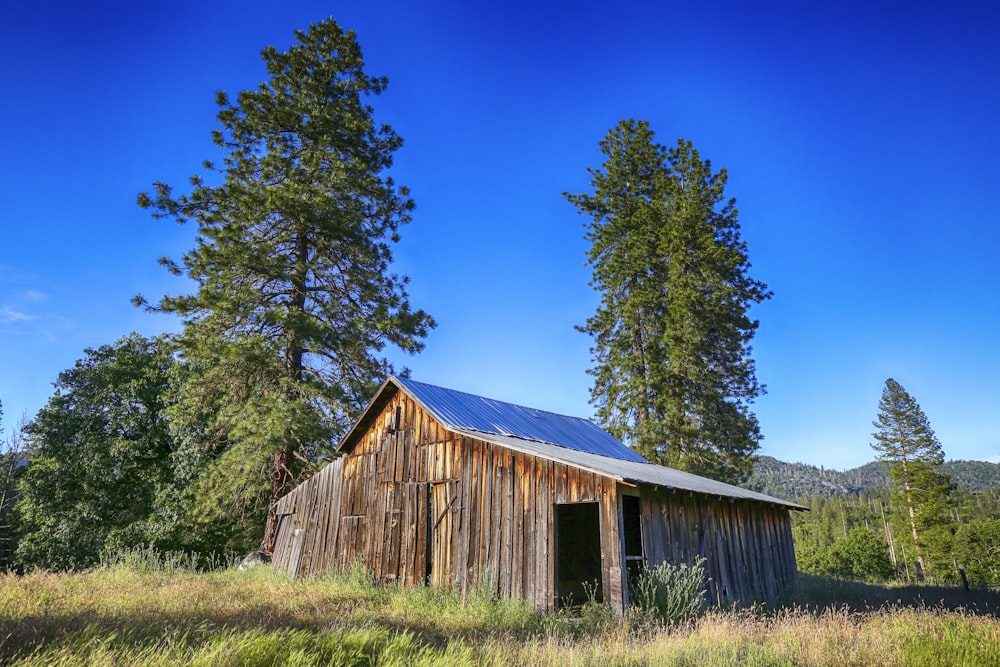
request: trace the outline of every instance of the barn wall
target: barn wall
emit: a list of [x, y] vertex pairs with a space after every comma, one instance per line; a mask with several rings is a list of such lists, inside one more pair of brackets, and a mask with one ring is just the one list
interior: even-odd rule
[[297, 487], [278, 502], [277, 512], [280, 518], [273, 556], [274, 567], [293, 575], [309, 573], [316, 568], [321, 568], [332, 559], [340, 524], [344, 459], [336, 459], [305, 483]]
[[554, 583], [554, 503], [598, 502], [600, 520], [601, 586], [605, 600], [620, 610], [622, 602], [622, 586], [616, 482], [610, 478], [458, 435], [443, 428], [403, 392], [397, 391], [369, 422], [352, 451], [291, 492], [278, 507], [283, 516], [274, 551], [275, 567], [301, 576], [344, 570], [358, 559], [376, 579], [411, 585], [426, 582], [463, 591], [487, 590], [501, 596], [524, 598], [540, 609], [552, 609], [557, 602]]
[[760, 600], [775, 600], [786, 588], [795, 585], [797, 575], [788, 508], [761, 503], [643, 487], [641, 491], [642, 539], [648, 561], [652, 564], [664, 561], [689, 564], [699, 557], [704, 557], [706, 572], [709, 579], [709, 596], [718, 604], [736, 603], [745, 604]]

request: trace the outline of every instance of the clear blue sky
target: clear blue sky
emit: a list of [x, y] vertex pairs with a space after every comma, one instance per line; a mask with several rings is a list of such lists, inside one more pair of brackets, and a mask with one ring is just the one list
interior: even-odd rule
[[898, 379], [924, 408], [949, 458], [986, 459], [1000, 455], [1000, 311], [997, 186], [1000, 181], [1000, 12], [992, 3], [724, 2], [506, 3], [361, 1], [244, 2], [37, 2], [7, 6], [0, 16], [3, 154], [0, 164], [0, 387], [7, 435], [21, 413], [34, 414], [50, 396], [54, 379], [89, 347], [109, 343], [134, 330], [149, 335], [177, 329], [174, 319], [143, 313], [128, 302], [138, 292], [151, 298], [187, 289], [155, 263], [162, 254], [178, 258], [193, 243], [194, 229], [152, 219], [135, 205], [136, 194], [159, 179], [181, 188], [213, 153], [214, 93], [256, 86], [265, 76], [258, 52], [267, 44], [287, 48], [295, 31], [330, 15], [358, 33], [370, 73], [389, 76], [389, 90], [373, 101], [378, 119], [391, 123], [407, 143], [397, 155], [393, 177], [410, 187], [418, 208], [395, 251], [398, 270], [411, 276], [411, 299], [440, 322], [420, 356], [401, 359], [416, 379], [567, 414], [589, 416], [589, 339], [572, 328], [584, 322], [598, 304], [584, 262], [583, 220], [560, 194], [588, 189], [587, 167], [600, 165], [598, 141], [621, 118], [647, 119], [666, 145], [683, 136], [730, 176], [728, 193], [736, 198], [755, 277], [769, 284], [776, 296], [752, 312], [761, 322], [753, 353], [768, 394], [756, 402], [765, 455], [842, 469], [870, 461], [871, 424], [886, 377]]

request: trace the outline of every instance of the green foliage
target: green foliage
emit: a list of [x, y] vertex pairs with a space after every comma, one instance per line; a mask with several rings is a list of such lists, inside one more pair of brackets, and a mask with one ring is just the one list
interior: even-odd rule
[[[261, 383], [253, 383], [251, 375], [224, 375], [225, 365], [208, 369], [206, 364], [188, 361], [174, 366], [171, 378], [173, 400], [167, 410], [171, 435], [176, 441], [171, 463], [176, 484], [158, 499], [158, 504], [164, 517], [170, 520], [162, 525], [174, 534], [176, 548], [206, 553], [229, 552], [245, 552], [257, 548], [266, 516], [271, 490], [269, 483], [272, 461], [266, 442], [251, 438], [234, 439], [223, 427], [234, 413], [242, 413], [248, 428], [253, 428], [252, 407], [258, 403], [256, 396], [269, 389]], [[224, 393], [245, 397], [242, 403], [228, 403]], [[246, 368], [254, 362], [250, 357], [239, 362]], [[240, 383], [241, 377], [251, 378], [249, 383]], [[235, 430], [242, 428], [239, 421], [235, 420]]]
[[873, 434], [875, 442], [872, 446], [880, 461], [890, 462], [889, 476], [899, 490], [908, 492], [917, 504], [922, 504], [920, 494], [934, 494], [933, 487], [941, 481], [932, 474], [945, 463], [943, 452], [926, 416], [915, 401], [898, 382], [889, 377], [880, 400], [878, 419], [873, 423], [876, 428]]
[[931, 551], [941, 556], [940, 539], [944, 533], [933, 531], [946, 507], [951, 486], [948, 476], [940, 471], [945, 456], [926, 416], [915, 401], [897, 381], [888, 378], [879, 403], [879, 411], [873, 435], [875, 442], [872, 446], [880, 460], [890, 462], [889, 475], [895, 486], [897, 501], [904, 504], [909, 515], [915, 558], [916, 577], [922, 579], [925, 571], [924, 551], [920, 533], [925, 532], [925, 541], [929, 541], [927, 532], [934, 532], [938, 548]]
[[963, 566], [970, 581], [984, 583], [1000, 589], [1000, 521], [994, 513], [994, 518], [984, 518], [976, 522], [962, 525], [957, 528], [954, 538], [954, 550], [956, 561]]
[[593, 194], [565, 195], [581, 214], [591, 216], [586, 237], [592, 244], [587, 257], [593, 269], [592, 285], [602, 296], [597, 313], [580, 329], [594, 338], [591, 399], [603, 426], [652, 461], [738, 484], [749, 476], [760, 437], [757, 420], [748, 405], [764, 391], [756, 379], [749, 346], [759, 323], [746, 315], [750, 306], [771, 297], [765, 285], [748, 277], [749, 264], [746, 245], [742, 239], [734, 200], [725, 198], [726, 171], [715, 172], [690, 143], [680, 140], [671, 150], [655, 142], [648, 122], [622, 121], [599, 143], [606, 160], [600, 169], [591, 169]]
[[865, 492], [888, 487], [888, 479], [884, 464], [875, 462], [844, 472], [797, 462], [786, 463], [769, 456], [756, 456], [753, 473], [747, 483], [748, 487], [779, 498], [806, 498], [816, 495], [830, 497], [848, 494], [858, 495]]
[[949, 476], [953, 484], [970, 492], [979, 492], [991, 489], [1000, 489], [1000, 464], [983, 461], [963, 460], [949, 460], [942, 465], [941, 471]]
[[[20, 518], [15, 506], [19, 497], [17, 483], [24, 470], [25, 456], [23, 430], [27, 420], [23, 420], [6, 440], [0, 440], [0, 493], [0, 572], [7, 571], [16, 565], [15, 552], [21, 532]], [[2, 404], [0, 404], [0, 419], [2, 419]], [[3, 432], [2, 422], [0, 423], [0, 436]]]
[[[884, 573], [899, 581], [909, 581], [916, 556], [907, 507], [891, 502], [891, 491], [877, 490], [860, 496], [848, 495], [830, 498], [819, 495], [798, 501], [810, 507], [811, 512], [792, 512], [792, 529], [799, 572], [821, 574], [879, 581]], [[995, 534], [995, 517], [1000, 515], [1000, 491], [988, 491], [979, 493], [957, 492], [952, 495], [951, 504], [920, 534], [930, 566], [928, 574], [938, 584], [957, 585], [961, 583], [959, 567], [966, 572], [968, 582], [974, 587], [1000, 586], [1000, 569], [992, 567], [1000, 553], [1000, 535]], [[865, 545], [851, 545], [851, 535], [870, 534]], [[892, 574], [884, 570], [884, 557], [894, 566]]]
[[376, 126], [365, 98], [383, 93], [388, 80], [366, 74], [356, 37], [329, 19], [296, 34], [296, 43], [285, 52], [269, 46], [261, 53], [270, 78], [255, 89], [240, 92], [233, 101], [224, 91], [218, 94], [220, 128], [213, 138], [226, 157], [218, 170], [223, 182], [215, 186], [195, 175], [190, 193], [176, 197], [165, 183], [138, 197], [140, 206], [153, 208], [155, 216], [198, 225], [198, 244], [179, 261], [161, 260], [170, 271], [190, 277], [198, 286], [195, 294], [164, 297], [154, 309], [179, 314], [185, 323], [179, 341], [190, 368], [175, 413], [188, 442], [216, 462], [201, 466], [204, 477], [196, 483], [197, 506], [207, 521], [230, 515], [246, 526], [258, 520], [285, 493], [304, 464], [315, 462], [332, 440], [345, 429], [393, 366], [380, 354], [387, 344], [413, 354], [435, 322], [424, 312], [411, 310], [406, 290], [408, 279], [391, 272], [391, 247], [414, 207], [407, 190], [385, 175], [402, 140], [386, 125]]
[[864, 527], [856, 526], [849, 531], [846, 536], [838, 537], [827, 554], [827, 560], [823, 567], [825, 573], [862, 580], [886, 581], [894, 577], [895, 569], [889, 557], [887, 545], [884, 539]]
[[[862, 580], [881, 581], [896, 578], [896, 568], [886, 536], [896, 535], [885, 519], [888, 500], [886, 492], [856, 497], [828, 498], [817, 496], [803, 502], [811, 508], [811, 512], [793, 513], [792, 518], [797, 561], [801, 572], [840, 576]], [[899, 548], [896, 540], [893, 547]]]
[[84, 351], [86, 356], [57, 377], [55, 394], [24, 430], [29, 463], [18, 484], [22, 497], [17, 506], [23, 521], [23, 534], [16, 555], [26, 565], [58, 570], [83, 568], [97, 563], [103, 551], [148, 542], [147, 526], [155, 511], [156, 497], [172, 484], [171, 457], [173, 446], [164, 413], [169, 371], [174, 362], [162, 340], [148, 340], [134, 333], [112, 345]]
[[701, 558], [693, 563], [673, 564], [666, 561], [652, 567], [645, 567], [633, 580], [630, 592], [632, 605], [630, 612], [634, 619], [642, 623], [656, 623], [675, 624], [687, 622], [697, 617], [705, 607], [706, 577], [703, 565], [705, 560]]

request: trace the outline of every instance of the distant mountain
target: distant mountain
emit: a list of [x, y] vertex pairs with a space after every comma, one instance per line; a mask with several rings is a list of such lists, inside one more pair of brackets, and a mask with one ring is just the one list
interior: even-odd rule
[[[806, 498], [816, 494], [829, 497], [840, 495], [857, 495], [864, 491], [889, 487], [889, 480], [885, 464], [875, 461], [847, 471], [829, 470], [802, 463], [786, 463], [769, 456], [760, 456], [748, 486], [773, 496], [787, 499]], [[1000, 465], [981, 461], [947, 461], [941, 469], [951, 474], [953, 483], [971, 492], [976, 492], [1000, 487]]]

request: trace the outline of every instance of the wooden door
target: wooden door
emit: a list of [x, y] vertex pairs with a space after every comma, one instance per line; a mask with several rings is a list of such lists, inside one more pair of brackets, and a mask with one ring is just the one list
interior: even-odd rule
[[444, 587], [455, 583], [455, 537], [458, 525], [457, 517], [460, 510], [460, 482], [456, 480], [432, 483], [431, 521], [430, 530], [431, 538], [428, 553], [429, 561], [428, 565], [429, 583], [436, 587]]

